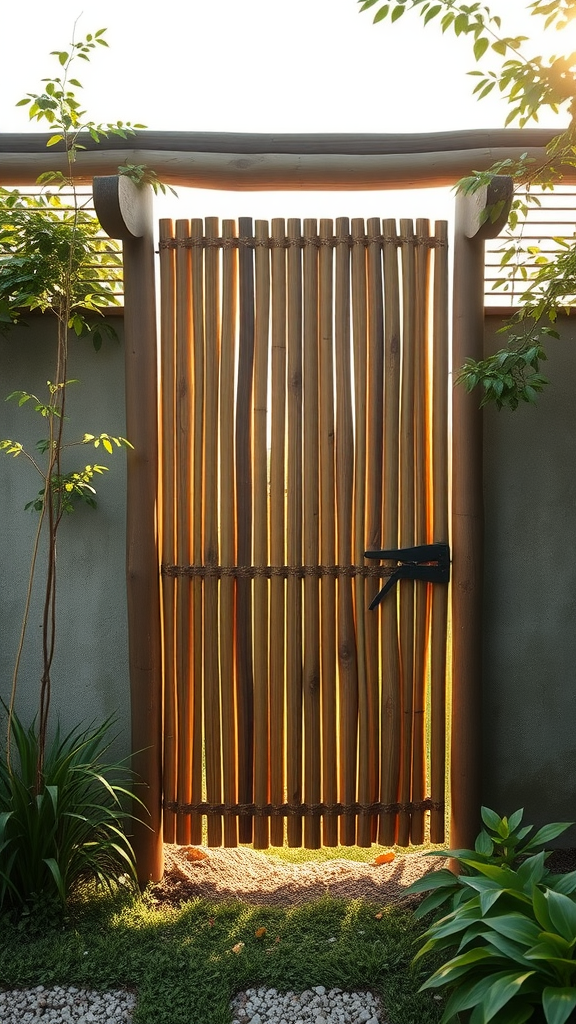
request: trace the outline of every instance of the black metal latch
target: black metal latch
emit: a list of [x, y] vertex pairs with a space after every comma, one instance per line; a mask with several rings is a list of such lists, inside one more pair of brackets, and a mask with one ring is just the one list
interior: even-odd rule
[[422, 545], [410, 548], [385, 550], [372, 550], [363, 552], [366, 558], [393, 560], [400, 563], [397, 567], [383, 568], [382, 576], [389, 576], [388, 580], [372, 601], [369, 607], [372, 611], [399, 580], [406, 579], [419, 580], [435, 583], [447, 583], [450, 579], [450, 549], [448, 544], [438, 543], [427, 545]]

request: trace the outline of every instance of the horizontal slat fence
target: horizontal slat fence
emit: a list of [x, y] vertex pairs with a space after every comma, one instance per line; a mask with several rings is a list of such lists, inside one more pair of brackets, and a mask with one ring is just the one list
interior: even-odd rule
[[165, 838], [168, 842], [201, 843], [204, 815], [209, 845], [322, 845], [421, 842], [429, 831], [436, 843], [444, 838], [447, 585], [403, 579], [373, 612], [368, 606], [397, 561], [380, 564], [364, 558], [364, 550], [448, 542], [447, 230], [445, 222], [405, 221], [322, 220], [226, 221], [160, 222], [161, 297], [162, 571], [165, 694], [164, 763]]

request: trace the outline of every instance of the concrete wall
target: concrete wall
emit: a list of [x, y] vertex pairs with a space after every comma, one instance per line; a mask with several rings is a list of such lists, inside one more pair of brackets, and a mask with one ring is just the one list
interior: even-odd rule
[[[67, 453], [67, 469], [78, 469], [91, 462], [109, 466], [109, 471], [96, 479], [98, 508], [94, 511], [84, 504], [63, 520], [59, 536], [58, 567], [58, 634], [53, 670], [53, 707], [64, 727], [71, 728], [81, 723], [99, 722], [114, 713], [119, 734], [113, 754], [123, 756], [129, 752], [129, 695], [125, 582], [125, 451], [119, 450], [111, 457], [104, 450], [82, 446]], [[39, 489], [42, 481], [22, 455], [15, 459], [0, 451], [0, 697], [8, 699], [23, 610], [37, 513], [25, 512], [23, 506]], [[119, 335], [119, 342], [106, 339], [97, 353], [89, 340], [70, 340], [68, 377], [80, 380], [68, 388], [66, 434], [71, 441], [87, 433], [125, 435], [124, 390], [124, 360], [121, 317], [109, 318]], [[14, 390], [32, 391], [45, 401], [47, 379], [54, 379], [55, 323], [46, 316], [31, 315], [27, 327], [13, 328], [0, 341], [0, 437], [19, 440], [33, 446], [45, 433], [44, 421], [33, 411], [31, 402], [20, 408], [17, 403], [2, 400]], [[34, 716], [38, 703], [41, 656], [41, 594], [44, 560], [40, 560], [18, 688], [17, 709], [27, 721]]]
[[[484, 453], [485, 516], [484, 721], [484, 802], [505, 814], [524, 805], [527, 823], [576, 819], [576, 321], [563, 317], [560, 326], [561, 340], [548, 342], [549, 359], [542, 369], [551, 382], [535, 407], [526, 405], [512, 413], [489, 408], [485, 410]], [[495, 333], [501, 322], [490, 316], [486, 322], [486, 351], [502, 346], [506, 337]], [[575, 829], [560, 845], [576, 845]]]

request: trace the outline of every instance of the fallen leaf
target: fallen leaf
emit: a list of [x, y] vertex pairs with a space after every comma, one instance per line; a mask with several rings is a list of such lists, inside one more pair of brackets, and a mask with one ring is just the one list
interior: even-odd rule
[[215, 923], [215, 918], [212, 917], [208, 919], [208, 923], [210, 927], [213, 927]]
[[204, 860], [209, 858], [209, 854], [204, 850], [200, 848], [194, 847], [187, 847], [185, 856], [187, 860], [192, 862]]
[[374, 860], [373, 863], [375, 865], [380, 865], [390, 863], [395, 859], [395, 854], [391, 851], [378, 855]]
[[381, 920], [383, 917], [383, 912], [379, 912], [375, 914], [375, 919], [377, 920]]
[[237, 942], [232, 948], [232, 952], [236, 953], [237, 954], [241, 953], [245, 946], [244, 942]]
[[260, 927], [255, 930], [255, 937], [258, 939], [262, 938], [266, 933], [267, 929], [264, 927]]

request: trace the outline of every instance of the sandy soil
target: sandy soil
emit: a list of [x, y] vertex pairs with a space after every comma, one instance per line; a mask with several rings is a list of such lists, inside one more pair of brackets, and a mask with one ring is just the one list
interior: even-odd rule
[[166, 844], [165, 849], [165, 878], [154, 889], [154, 895], [159, 903], [177, 904], [187, 899], [199, 897], [222, 901], [237, 898], [254, 905], [262, 904], [288, 906], [318, 898], [326, 894], [347, 899], [361, 898], [384, 905], [406, 901], [405, 890], [413, 881], [432, 870], [446, 866], [446, 859], [415, 854], [397, 856], [392, 863], [383, 865], [365, 864], [339, 859], [322, 862], [291, 864], [245, 848], [234, 849], [185, 847]]

